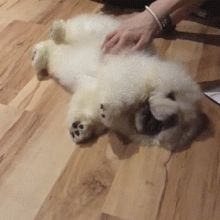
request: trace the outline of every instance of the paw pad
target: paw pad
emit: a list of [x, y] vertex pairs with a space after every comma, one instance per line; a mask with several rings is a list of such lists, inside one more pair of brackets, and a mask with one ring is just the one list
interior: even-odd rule
[[84, 125], [81, 121], [76, 121], [74, 122], [73, 122], [70, 129], [70, 133], [72, 137], [74, 142], [77, 143], [83, 142], [85, 140], [90, 136], [90, 131], [89, 133], [88, 125], [87, 127], [85, 123]]
[[106, 117], [105, 112], [105, 108], [103, 104], [100, 105], [101, 114], [100, 114], [102, 118], [105, 118]]
[[81, 132], [81, 130], [85, 129], [84, 128], [84, 125], [80, 123], [82, 122], [79, 121], [74, 122], [72, 125], [72, 129], [71, 134], [72, 136], [75, 135], [73, 136], [77, 135], [75, 136], [80, 136]]
[[102, 104], [100, 105], [100, 109], [99, 116], [100, 114], [100, 119], [105, 126], [110, 127], [110, 125], [112, 121], [111, 106], [108, 105], [110, 104]]
[[72, 124], [72, 128], [77, 129], [80, 124], [80, 121], [77, 121]]

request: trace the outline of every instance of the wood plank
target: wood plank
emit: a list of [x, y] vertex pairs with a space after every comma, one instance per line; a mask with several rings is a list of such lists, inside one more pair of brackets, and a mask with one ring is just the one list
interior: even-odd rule
[[220, 75], [219, 71], [220, 67], [220, 58], [219, 60], [220, 54], [220, 48], [219, 50], [220, 42], [220, 28], [208, 27], [208, 29], [206, 33], [201, 35], [200, 37], [201, 37], [204, 43], [203, 51], [198, 67], [198, 75], [197, 80], [201, 82], [204, 81], [220, 80]]
[[100, 220], [124, 220], [126, 219], [122, 219], [118, 217], [105, 214], [102, 215]]
[[17, 121], [14, 122], [13, 126], [10, 127], [5, 133], [2, 137], [0, 141], [1, 151], [1, 158], [2, 158], [1, 162], [0, 171], [0, 175], [3, 175], [6, 171], [8, 167], [8, 165], [16, 158], [14, 158], [16, 154], [19, 154], [19, 152], [23, 146], [29, 138], [33, 133], [40, 122], [40, 118], [36, 114], [27, 112], [23, 112], [20, 116]]
[[55, 112], [53, 111], [47, 114], [46, 117], [35, 113], [26, 111], [21, 116], [9, 129], [0, 140], [0, 153], [1, 157], [0, 170], [0, 198], [5, 198], [0, 200], [0, 219], [21, 219], [26, 220], [33, 219], [47, 196], [50, 190], [56, 181], [76, 147], [72, 142], [64, 125], [63, 124], [65, 117], [65, 109], [60, 107], [60, 110]]
[[7, 130], [19, 119], [22, 113], [23, 112], [16, 109], [17, 108], [12, 108], [8, 106], [0, 104], [0, 116], [1, 120], [0, 127], [0, 138], [4, 135]]
[[220, 184], [220, 167], [219, 163], [220, 155], [220, 125], [214, 121], [220, 117], [220, 110], [217, 105], [206, 99], [204, 99], [204, 106], [205, 112], [210, 116], [210, 130], [208, 130], [201, 136], [198, 139], [188, 150], [181, 152], [172, 155], [169, 165], [168, 180], [167, 185], [162, 203], [161, 209], [158, 220], [186, 220], [184, 219], [203, 220], [210, 219], [215, 220], [219, 219], [220, 215], [219, 209], [220, 205], [220, 192], [219, 188]]
[[21, 1], [13, 0], [2, 0], [0, 4], [1, 4], [1, 13], [0, 17], [6, 18], [9, 20], [16, 20], [29, 21], [40, 14], [47, 10], [55, 5], [57, 8], [59, 5], [59, 1], [61, 5], [63, 1], [64, 2], [67, 2], [68, 0], [61, 1], [57, 0], [46, 0], [42, 1], [36, 0], [19, 0]]
[[[194, 79], [198, 79], [197, 78], [198, 71], [197, 70], [203, 50], [204, 46], [202, 42], [195, 41], [192, 40], [194, 35], [196, 35], [196, 33], [205, 33], [208, 28], [205, 26], [198, 25], [195, 23], [185, 21], [180, 24], [179, 25], [177, 31], [177, 35], [172, 42], [167, 50], [165, 54], [165, 58], [169, 60], [173, 60], [180, 63], [184, 64], [188, 69], [190, 73]], [[196, 54], [196, 56], [192, 56], [192, 54]]]
[[80, 0], [76, 1], [63, 1], [62, 3], [58, 2], [55, 4], [50, 8], [48, 7], [44, 12], [39, 14], [38, 16], [31, 20], [38, 23], [47, 25], [52, 23], [55, 20], [59, 19], [63, 19], [65, 20], [77, 15], [84, 13], [92, 13], [96, 12], [100, 9], [101, 5], [100, 5], [88, 0]]
[[[47, 90], [51, 90], [50, 87], [51, 87], [53, 83], [52, 80], [45, 81], [43, 82], [39, 82], [37, 79], [37, 77], [34, 77], [19, 91], [9, 103], [9, 106], [12, 106], [17, 109], [28, 110], [34, 110], [35, 107], [41, 102], [42, 102], [42, 97], [46, 97], [44, 95], [45, 92], [46, 94]], [[48, 99], [49, 103], [51, 100], [52, 99]]]
[[11, 21], [5, 18], [0, 18], [0, 33], [10, 22], [11, 24]]
[[73, 219], [82, 220], [86, 219], [97, 220], [101, 218], [101, 207], [105, 200], [106, 195], [110, 187], [117, 169], [120, 165], [117, 155], [113, 156], [112, 151], [112, 146], [108, 144], [109, 142], [107, 137], [103, 136], [96, 141], [85, 145], [77, 150], [71, 158], [65, 170], [62, 174], [45, 201], [35, 220], [51, 219], [56, 220], [62, 219], [64, 220]]
[[14, 21], [7, 26], [0, 34], [0, 67], [1, 65], [0, 74], [0, 103], [7, 104], [26, 84], [30, 80], [34, 77], [34, 72], [31, 66], [31, 53], [33, 44], [41, 39], [44, 34], [45, 36], [45, 27], [39, 25], [23, 22], [18, 21]]
[[76, 14], [88, 12], [96, 11], [102, 6], [88, 0], [72, 0], [74, 1], [66, 0], [46, 0], [42, 1], [36, 0], [23, 0], [19, 1], [15, 0], [4, 0], [0, 2], [1, 10], [0, 19], [6, 19], [9, 21], [19, 20], [28, 22], [29, 21], [39, 23], [47, 24], [55, 19], [68, 18]]
[[[115, 178], [102, 210], [104, 214], [115, 216], [124, 219], [135, 219], [142, 220], [149, 219], [153, 220], [157, 218], [157, 213], [160, 206], [160, 201], [163, 195], [167, 180], [167, 164], [170, 158], [170, 152], [165, 149], [152, 146], [153, 147], [148, 147], [130, 146], [130, 150], [133, 148], [137, 148], [138, 152], [123, 162], [123, 163]], [[129, 150], [127, 153], [129, 154]]]
[[[190, 73], [195, 80], [199, 82], [210, 80], [209, 81], [220, 79], [219, 68], [220, 62], [218, 58], [219, 56], [220, 34], [220, 30], [216, 28], [210, 27], [193, 22], [187, 21], [182, 21], [177, 27], [177, 31], [172, 37], [171, 35], [171, 40], [165, 40], [157, 39], [156, 42], [159, 54], [168, 59], [176, 61], [183, 64], [188, 68]], [[193, 53], [196, 56], [192, 56]]]
[[[37, 112], [44, 115], [47, 115], [48, 113], [55, 114], [61, 110], [58, 110], [62, 107], [65, 114], [65, 116], [68, 109], [68, 105], [71, 95], [72, 94], [67, 93], [64, 89], [55, 83], [54, 81], [50, 80], [39, 83], [35, 76], [34, 78], [27, 83], [24, 87], [14, 98], [14, 99], [9, 102], [9, 106], [12, 106], [17, 109], [21, 110], [25, 110]], [[65, 122], [62, 123], [65, 124]]]

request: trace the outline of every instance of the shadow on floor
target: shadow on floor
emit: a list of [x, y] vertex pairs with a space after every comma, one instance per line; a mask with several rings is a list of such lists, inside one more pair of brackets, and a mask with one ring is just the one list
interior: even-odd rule
[[[140, 143], [135, 143], [130, 141], [126, 138], [118, 134], [109, 131], [108, 134], [108, 139], [106, 143], [109, 143], [108, 147], [111, 147], [111, 151], [112, 151], [114, 155], [116, 155], [119, 160], [122, 160], [127, 159], [131, 157], [135, 154], [139, 152], [140, 147], [144, 145]], [[201, 142], [213, 136], [214, 136], [214, 127], [212, 123], [210, 121], [206, 114], [202, 113], [200, 116], [200, 125], [198, 130], [196, 134], [192, 137], [187, 144], [181, 147], [176, 148], [173, 150], [168, 149], [170, 148], [164, 147], [162, 147], [169, 151], [171, 151], [174, 153], [185, 151], [191, 147], [192, 143]], [[79, 145], [80, 148], [90, 148], [96, 144], [98, 140], [99, 139], [94, 137], [87, 142]], [[146, 147], [150, 147], [148, 146], [146, 145]]]
[[215, 132], [214, 129], [213, 123], [209, 120], [208, 116], [204, 113], [201, 113], [200, 116], [200, 125], [197, 132], [189, 141], [189, 143], [183, 146], [177, 148], [172, 151], [175, 152], [181, 152], [186, 150], [190, 148], [192, 148], [191, 147], [193, 143], [205, 141], [205, 140], [211, 138], [209, 137], [213, 137]]

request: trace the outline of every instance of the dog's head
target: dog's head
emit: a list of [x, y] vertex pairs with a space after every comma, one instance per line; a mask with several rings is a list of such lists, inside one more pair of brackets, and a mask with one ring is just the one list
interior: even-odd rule
[[136, 113], [136, 116], [135, 120], [136, 124], [136, 128], [138, 132], [151, 136], [157, 135], [164, 130], [174, 127], [178, 124], [178, 114], [176, 113], [172, 113], [165, 118], [164, 119], [160, 119], [155, 117], [153, 111], [152, 113], [151, 106], [149, 100], [146, 100], [140, 108]]
[[[192, 86], [188, 92], [182, 91], [175, 91], [159, 92], [153, 91], [150, 95], [139, 107], [135, 114], [135, 126], [138, 133], [146, 136], [146, 139], [152, 139], [156, 143], [166, 146], [173, 150], [176, 147], [182, 147], [190, 143], [196, 136], [200, 130], [201, 125], [201, 121], [199, 109], [199, 102], [201, 95], [200, 91], [197, 85], [192, 83], [191, 86]], [[191, 97], [189, 96], [192, 91]]]

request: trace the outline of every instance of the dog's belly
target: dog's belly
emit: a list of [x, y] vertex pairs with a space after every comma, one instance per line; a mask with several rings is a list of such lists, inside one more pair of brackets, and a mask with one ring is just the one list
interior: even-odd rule
[[100, 59], [99, 50], [95, 47], [84, 47], [82, 48], [79, 44], [79, 48], [75, 46], [71, 47], [63, 45], [59, 45], [55, 49], [51, 51], [50, 55], [51, 59], [49, 59], [49, 71], [57, 80], [60, 83], [69, 90], [73, 91], [80, 87], [92, 84], [97, 81], [97, 76], [99, 73]]

